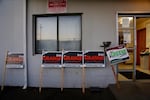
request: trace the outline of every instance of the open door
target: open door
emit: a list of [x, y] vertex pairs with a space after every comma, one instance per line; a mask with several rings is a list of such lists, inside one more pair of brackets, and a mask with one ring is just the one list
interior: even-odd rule
[[[118, 44], [124, 44], [128, 51], [130, 59], [128, 61], [118, 64], [117, 70], [119, 81], [128, 81], [133, 80], [133, 81], [142, 79], [150, 80], [150, 57], [149, 53], [150, 49], [150, 13], [135, 13], [131, 12], [133, 13], [118, 13], [117, 26], [118, 40]], [[145, 75], [146, 73], [146, 77]]]
[[140, 52], [144, 51], [146, 48], [146, 28], [141, 29], [137, 30], [137, 55], [136, 53], [137, 59], [136, 57], [137, 63], [135, 64], [140, 65]]
[[[136, 58], [135, 60], [136, 54], [135, 55], [136, 51], [136, 36], [135, 38], [136, 34], [136, 30], [135, 32], [136, 28], [135, 21], [136, 21], [134, 16], [128, 15], [119, 15], [118, 18], [118, 35], [119, 45], [123, 44], [123, 46], [124, 44], [129, 54], [129, 60], [122, 63], [118, 64], [118, 73], [125, 72], [129, 73], [128, 72], [132, 73], [132, 77], [131, 79], [135, 80], [135, 76], [136, 72], [135, 74], [136, 64], [135, 66]], [[122, 77], [124, 80], [125, 78], [124, 76], [124, 79], [122, 75]]]

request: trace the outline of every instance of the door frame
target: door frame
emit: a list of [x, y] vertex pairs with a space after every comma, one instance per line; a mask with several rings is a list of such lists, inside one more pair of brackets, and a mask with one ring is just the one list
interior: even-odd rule
[[[134, 56], [133, 61], [134, 61], [133, 64], [133, 81], [137, 80], [136, 79], [136, 59], [137, 45], [137, 40], [136, 36], [137, 38], [136, 34], [137, 36], [136, 32], [137, 28], [136, 27], [136, 18], [139, 17], [150, 17], [150, 12], [148, 11], [117, 11], [116, 16], [116, 33], [117, 35], [116, 36], [117, 44], [119, 44], [119, 34], [118, 29], [119, 31], [118, 20], [119, 16], [129, 17], [127, 16], [131, 17], [132, 15], [134, 22], [133, 20], [134, 24], [133, 26], [134, 34], [134, 46], [133, 47], [134, 53], [133, 58]], [[118, 75], [119, 70], [117, 66], [116, 68], [116, 72]]]

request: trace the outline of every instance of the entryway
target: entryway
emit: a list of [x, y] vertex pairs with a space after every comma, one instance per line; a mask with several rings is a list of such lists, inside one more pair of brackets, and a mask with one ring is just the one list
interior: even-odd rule
[[128, 61], [118, 64], [118, 68], [117, 70], [119, 81], [129, 81], [134, 80], [132, 81], [139, 80], [146, 80], [150, 81], [150, 58], [149, 54], [150, 48], [150, 13], [138, 12], [140, 13], [130, 12], [125, 13], [120, 12], [118, 13], [117, 22], [117, 30], [118, 44], [124, 44], [127, 49], [130, 58]]

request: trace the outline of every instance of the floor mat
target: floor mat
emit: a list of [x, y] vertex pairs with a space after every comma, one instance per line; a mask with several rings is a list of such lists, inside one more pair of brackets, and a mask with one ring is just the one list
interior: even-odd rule
[[[137, 69], [136, 71], [136, 79], [150, 79], [150, 75], [139, 71]], [[129, 79], [132, 79], [132, 72], [118, 72], [124, 76]]]

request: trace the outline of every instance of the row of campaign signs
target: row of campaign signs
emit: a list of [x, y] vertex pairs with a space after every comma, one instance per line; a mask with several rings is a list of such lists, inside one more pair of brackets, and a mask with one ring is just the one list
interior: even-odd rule
[[67, 67], [68, 66], [70, 67], [75, 66], [79, 66], [84, 64], [88, 65], [87, 64], [91, 66], [94, 65], [98, 67], [105, 67], [105, 56], [104, 51], [85, 51], [87, 52], [79, 51], [67, 51], [61, 52], [58, 51], [54, 52], [47, 52], [43, 53], [42, 58], [42, 63], [44, 68], [47, 64], [49, 64], [62, 65]]
[[[42, 53], [41, 64], [42, 62], [42, 67], [54, 67], [58, 66], [56, 67], [63, 65], [67, 67], [78, 66], [85, 64], [89, 64], [91, 66], [93, 65], [99, 67], [105, 67], [105, 56], [104, 51], [85, 51], [87, 52], [79, 51], [45, 51]], [[8, 53], [6, 61], [6, 64], [10, 66], [8, 67], [12, 67], [12, 65], [23, 65], [23, 61], [24, 57], [23, 53]]]
[[[95, 51], [93, 50], [89, 50], [87, 51], [46, 51], [42, 53], [41, 64], [42, 62], [42, 67], [46, 67], [53, 66], [53, 67], [57, 66], [61, 66], [63, 65], [65, 67], [70, 66], [68, 67], [84, 65], [89, 66], [101, 67], [105, 67], [105, 52], [100, 50]], [[127, 51], [125, 47], [119, 46], [111, 48], [110, 48], [106, 50], [107, 57], [111, 65], [112, 64], [116, 64], [122, 62], [123, 62], [129, 59], [129, 56]], [[8, 53], [7, 59], [6, 60], [6, 64], [19, 64], [23, 65], [23, 61], [24, 55], [21, 53]]]

